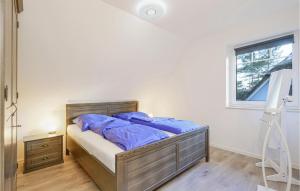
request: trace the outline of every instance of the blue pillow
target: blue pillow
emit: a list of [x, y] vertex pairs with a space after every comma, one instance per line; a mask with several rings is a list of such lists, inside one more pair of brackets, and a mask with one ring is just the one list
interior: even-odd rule
[[145, 113], [141, 112], [126, 112], [128, 113], [124, 113], [114, 114], [113, 117], [119, 118], [125, 120], [129, 120], [134, 117], [142, 117], [146, 118], [150, 117]]
[[73, 120], [76, 124], [80, 126], [82, 131], [92, 130], [91, 129], [92, 127], [94, 131], [96, 128], [100, 128], [103, 126], [107, 123], [114, 120], [114, 118], [108, 116], [97, 114], [82, 114], [77, 118], [74, 120]]

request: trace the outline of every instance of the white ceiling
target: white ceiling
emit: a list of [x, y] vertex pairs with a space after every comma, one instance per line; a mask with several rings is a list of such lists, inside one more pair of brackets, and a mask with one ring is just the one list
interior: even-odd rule
[[[264, 15], [279, 14], [283, 12], [282, 10], [288, 10], [299, 11], [299, 0], [159, 0], [165, 2], [167, 9], [167, 13], [162, 17], [152, 21], [148, 21], [158, 26], [185, 39], [190, 39], [216, 31], [241, 22], [249, 22], [254, 19], [258, 19]], [[137, 3], [138, 3], [144, 0], [104, 0], [105, 2], [138, 16], [136, 9]]]

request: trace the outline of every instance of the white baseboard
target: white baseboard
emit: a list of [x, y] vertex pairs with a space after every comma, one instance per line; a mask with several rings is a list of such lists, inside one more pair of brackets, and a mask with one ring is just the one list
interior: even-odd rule
[[[236, 148], [220, 145], [212, 143], [211, 142], [210, 146], [220, 149], [228, 151], [239, 154], [250, 157], [255, 158], [260, 160], [262, 159], [261, 155], [256, 154], [249, 152], [241, 150]], [[300, 165], [295, 163], [293, 163], [292, 166], [293, 170], [294, 169], [300, 170]]]

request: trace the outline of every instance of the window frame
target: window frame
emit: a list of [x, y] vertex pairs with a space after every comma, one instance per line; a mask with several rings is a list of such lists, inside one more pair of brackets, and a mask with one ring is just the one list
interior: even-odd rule
[[299, 104], [299, 77], [300, 73], [299, 64], [299, 31], [291, 32], [258, 40], [247, 43], [237, 45], [232, 47], [228, 49], [227, 53], [226, 62], [226, 108], [249, 109], [256, 109], [260, 110], [264, 109], [265, 101], [240, 101], [236, 100], [236, 87], [237, 83], [236, 81], [237, 73], [236, 75], [237, 62], [236, 55], [234, 49], [239, 48], [259, 43], [278, 38], [290, 35], [294, 35], [293, 54], [292, 62], [293, 80], [293, 97], [292, 95], [293, 102], [287, 104], [287, 109], [290, 111], [300, 111]]

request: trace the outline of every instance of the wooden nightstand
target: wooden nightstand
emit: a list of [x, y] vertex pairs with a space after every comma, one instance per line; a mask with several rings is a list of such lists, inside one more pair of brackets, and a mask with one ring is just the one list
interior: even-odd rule
[[43, 168], [51, 166], [57, 164], [63, 163], [63, 134], [43, 134], [45, 135], [40, 135], [24, 137], [23, 142], [24, 140], [24, 173], [26, 173]]

